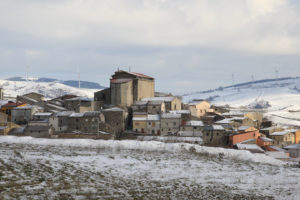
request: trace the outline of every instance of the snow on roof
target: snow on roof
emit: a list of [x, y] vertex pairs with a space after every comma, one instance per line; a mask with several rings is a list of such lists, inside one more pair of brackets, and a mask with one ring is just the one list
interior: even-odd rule
[[258, 152], [264, 152], [264, 150], [257, 145], [255, 144], [245, 144], [237, 143], [236, 145], [238, 149], [243, 150], [254, 150]]
[[169, 102], [173, 101], [176, 97], [172, 96], [167, 96], [169, 97], [151, 97], [142, 99], [142, 101], [148, 101], [146, 102], [151, 101], [160, 101]]
[[202, 121], [190, 120], [192, 121], [187, 121], [185, 125], [190, 126], [204, 126], [203, 122]]
[[233, 119], [231, 118], [225, 118], [225, 119], [215, 122], [217, 124], [227, 124], [231, 123]]
[[165, 102], [161, 100], [150, 100], [149, 102], [148, 100], [148, 105], [160, 105]]
[[161, 118], [168, 119], [172, 118], [176, 119], [180, 119], [181, 118], [181, 114], [167, 113], [162, 113], [161, 116]]
[[264, 137], [260, 137], [260, 139], [261, 139], [265, 142], [271, 142], [274, 141], [270, 138]]
[[73, 98], [67, 99], [64, 101], [91, 101], [91, 99], [87, 97], [75, 97]]
[[83, 117], [84, 115], [84, 113], [72, 113], [72, 115], [71, 113], [69, 117]]
[[276, 146], [270, 145], [272, 146], [268, 146], [271, 148], [277, 151], [280, 151], [285, 152], [287, 151], [283, 149]]
[[171, 111], [170, 112], [170, 113], [179, 114], [189, 114], [192, 112], [189, 110], [173, 110]]
[[52, 108], [60, 110], [68, 110], [65, 108], [60, 106], [54, 105], [50, 103], [47, 103], [46, 106], [52, 107]]
[[244, 131], [249, 128], [251, 127], [249, 126], [241, 126], [237, 129], [240, 131]]
[[277, 132], [274, 132], [269, 135], [274, 136], [282, 136], [287, 134], [291, 132], [287, 130], [283, 131]]
[[233, 117], [232, 120], [241, 120], [245, 119], [245, 117]]
[[147, 121], [147, 117], [133, 117], [133, 119], [131, 120], [136, 121]]
[[224, 130], [224, 127], [220, 125], [212, 125], [213, 130]]
[[35, 116], [51, 116], [52, 114], [53, 113], [47, 112], [42, 113], [44, 112], [38, 112], [33, 115]]
[[286, 149], [296, 149], [300, 150], [300, 144], [293, 144], [289, 145], [283, 148]]
[[132, 105], [147, 105], [147, 101], [137, 101]]
[[55, 113], [55, 116], [60, 117], [66, 117], [72, 114], [73, 113], [75, 112], [72, 111], [62, 111], [64, 112], [59, 112]]
[[19, 96], [21, 97], [28, 100], [36, 103], [37, 101], [38, 103], [38, 101], [34, 99], [27, 96]]
[[248, 139], [238, 143], [241, 144], [247, 144], [249, 142], [253, 142], [257, 140], [254, 138], [250, 138], [252, 139]]
[[160, 119], [160, 115], [148, 115], [147, 118], [148, 121], [159, 121]]
[[103, 110], [104, 112], [107, 111], [124, 111], [124, 110], [118, 107], [111, 107], [113, 108], [108, 108]]

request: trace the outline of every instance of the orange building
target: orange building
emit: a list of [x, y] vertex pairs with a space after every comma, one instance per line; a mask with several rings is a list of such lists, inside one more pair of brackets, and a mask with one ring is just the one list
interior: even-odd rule
[[300, 144], [300, 130], [296, 130], [298, 131], [295, 131], [295, 144]]
[[256, 141], [256, 143], [259, 147], [263, 147], [266, 148], [271, 145], [272, 145], [273, 140], [269, 138], [259, 136]]
[[261, 135], [258, 130], [254, 130], [256, 131], [252, 131], [241, 133], [241, 132], [236, 134], [230, 135], [229, 138], [229, 143], [232, 148], [235, 144], [251, 139], [256, 139], [256, 141], [258, 137], [261, 136]]

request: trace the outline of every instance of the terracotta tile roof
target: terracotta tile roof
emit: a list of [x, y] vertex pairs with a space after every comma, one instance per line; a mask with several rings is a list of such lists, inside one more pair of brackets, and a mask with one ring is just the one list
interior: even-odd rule
[[154, 79], [154, 78], [141, 73], [134, 72], [130, 72], [121, 70], [117, 72], [120, 72], [127, 73], [138, 77], [150, 79]]
[[25, 104], [22, 103], [8, 103], [2, 106], [3, 107], [15, 107], [20, 106]]

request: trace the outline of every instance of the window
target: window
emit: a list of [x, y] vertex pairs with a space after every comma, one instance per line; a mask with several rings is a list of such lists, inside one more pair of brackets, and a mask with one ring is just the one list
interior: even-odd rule
[[209, 136], [209, 133], [205, 134], [208, 136]]
[[176, 122], [173, 122], [173, 125], [176, 126]]
[[138, 126], [139, 126], [139, 122], [135, 122], [135, 125]]
[[219, 135], [218, 131], [217, 133], [217, 137]]
[[168, 122], [166, 122], [167, 127], [168, 126]]
[[154, 109], [156, 109], [156, 106], [151, 107]]

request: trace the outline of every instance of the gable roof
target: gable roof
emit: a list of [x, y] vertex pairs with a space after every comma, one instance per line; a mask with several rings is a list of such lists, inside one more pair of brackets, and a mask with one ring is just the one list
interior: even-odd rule
[[130, 72], [122, 70], [117, 70], [119, 71], [116, 71], [114, 75], [111, 77], [117, 76], [119, 74], [124, 73], [128, 74], [132, 76], [143, 78], [154, 80], [154, 78], [141, 73], [134, 72]]
[[291, 133], [290, 131], [284, 130], [286, 131], [274, 132], [269, 135], [274, 136], [281, 136]]

